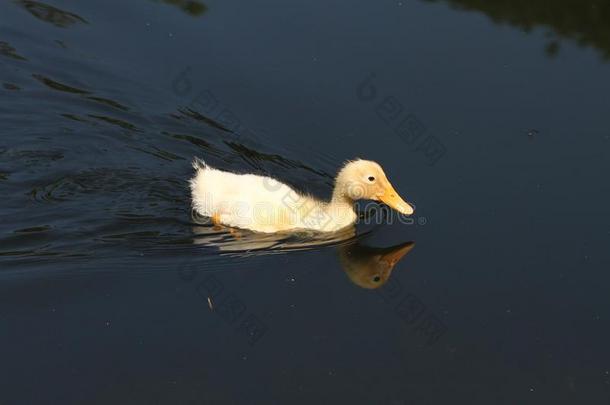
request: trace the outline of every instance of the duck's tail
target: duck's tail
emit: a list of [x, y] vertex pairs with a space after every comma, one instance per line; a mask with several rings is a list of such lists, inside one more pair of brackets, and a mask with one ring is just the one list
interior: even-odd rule
[[196, 156], [193, 160], [192, 164], [193, 168], [197, 170], [200, 169], [206, 169], [210, 167], [201, 159], [197, 157]]

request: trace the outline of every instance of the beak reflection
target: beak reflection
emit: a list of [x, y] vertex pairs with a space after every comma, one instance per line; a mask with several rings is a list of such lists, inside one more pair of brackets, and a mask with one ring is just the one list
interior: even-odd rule
[[[363, 245], [357, 240], [352, 240], [346, 244], [337, 246], [337, 252], [341, 267], [352, 282], [360, 287], [367, 289], [375, 289], [383, 286], [389, 279], [396, 264], [415, 247], [415, 243], [411, 241], [384, 248], [374, 247]], [[315, 245], [292, 240], [278, 238], [278, 235], [265, 235], [246, 233], [242, 236], [238, 237], [228, 232], [220, 232], [211, 226], [194, 226], [193, 231], [193, 243], [214, 248], [221, 252], [246, 252], [267, 251], [271, 249], [308, 249]], [[329, 236], [328, 243], [337, 243], [355, 236], [355, 229], [348, 229], [342, 234], [333, 234], [334, 239]]]
[[384, 248], [380, 248], [365, 246], [356, 242], [349, 245], [339, 247], [339, 256], [343, 269], [351, 281], [360, 287], [368, 289], [375, 289], [384, 285], [389, 278], [395, 265], [415, 246], [415, 242], [406, 242], [393, 246]]

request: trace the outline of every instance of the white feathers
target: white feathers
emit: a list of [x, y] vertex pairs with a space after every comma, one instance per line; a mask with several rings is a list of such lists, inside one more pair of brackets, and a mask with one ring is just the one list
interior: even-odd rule
[[229, 226], [269, 233], [297, 229], [310, 229], [322, 231], [335, 231], [355, 222], [356, 216], [352, 206], [336, 207], [327, 203], [318, 201], [308, 196], [300, 194], [288, 186], [270, 177], [251, 174], [237, 174], [213, 168], [196, 158], [192, 165], [196, 170], [195, 176], [190, 180], [193, 208], [201, 215], [211, 217], [216, 221]]
[[197, 174], [190, 180], [193, 206], [198, 214], [210, 217], [216, 223], [268, 233], [301, 229], [321, 231], [335, 231], [354, 224], [357, 218], [353, 205], [355, 200], [370, 199], [383, 202], [400, 213], [408, 215], [413, 214], [413, 208], [399, 196], [378, 163], [360, 159], [346, 162], [337, 175], [332, 198], [329, 202], [323, 202], [297, 192], [287, 185], [269, 177], [252, 174], [236, 174], [213, 168], [196, 158], [193, 164]]
[[207, 164], [201, 159], [197, 157], [196, 156], [193, 160], [192, 165], [193, 168], [197, 170], [198, 169], [203, 169], [207, 168]]

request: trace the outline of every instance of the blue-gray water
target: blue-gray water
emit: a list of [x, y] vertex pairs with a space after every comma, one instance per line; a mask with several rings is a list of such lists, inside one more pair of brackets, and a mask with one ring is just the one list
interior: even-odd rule
[[[602, 1], [399, 1], [268, 2], [111, 0], [17, 0], [0, 2], [0, 404], [544, 404], [607, 404], [610, 400], [609, 196], [610, 6]], [[187, 186], [193, 155], [223, 169], [270, 174], [318, 196], [329, 197], [335, 172], [345, 159], [361, 157], [380, 161], [397, 190], [417, 206], [413, 222], [358, 226], [359, 237], [348, 242], [312, 240], [303, 235], [268, 242], [273, 247], [244, 251], [239, 244], [261, 241], [255, 235], [235, 236], [193, 222]], [[360, 273], [348, 264], [381, 252], [384, 247], [416, 242], [380, 288], [370, 289], [371, 273]]]

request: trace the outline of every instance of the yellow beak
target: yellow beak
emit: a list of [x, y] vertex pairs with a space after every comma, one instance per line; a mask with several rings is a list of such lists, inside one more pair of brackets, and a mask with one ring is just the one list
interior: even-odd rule
[[414, 211], [413, 207], [403, 200], [398, 194], [391, 184], [388, 184], [383, 194], [379, 196], [379, 200], [386, 204], [390, 207], [403, 214], [407, 215], [411, 215]]

